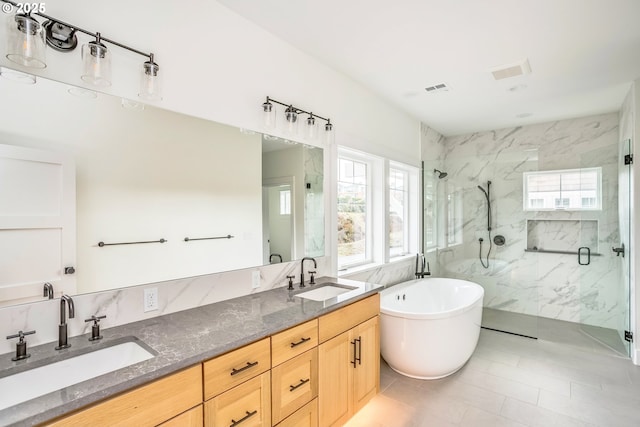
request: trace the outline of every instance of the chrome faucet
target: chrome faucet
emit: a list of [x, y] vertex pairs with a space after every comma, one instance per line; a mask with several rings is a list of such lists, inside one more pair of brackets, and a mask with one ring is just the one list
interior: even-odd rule
[[[431, 275], [429, 264], [426, 260], [424, 254], [417, 254], [416, 257], [416, 262], [415, 277], [416, 279], [423, 278], [427, 276]], [[426, 265], [426, 272], [425, 269], [425, 263]]]
[[317, 269], [317, 264], [315, 259], [311, 257], [304, 257], [301, 261], [301, 268], [300, 283], [299, 287], [301, 288], [305, 287], [304, 282], [304, 264], [305, 260], [308, 260], [313, 261], [314, 267], [314, 269]]
[[66, 318], [66, 309], [65, 302], [69, 309], [69, 314], [68, 318], [70, 319], [75, 317], [75, 313], [74, 304], [72, 298], [65, 294], [61, 295], [60, 310], [60, 316], [59, 335], [58, 346], [54, 349], [59, 350], [67, 348], [71, 346], [68, 342], [68, 338]]
[[53, 287], [50, 283], [46, 282], [43, 287], [43, 295], [44, 297], [48, 297], [48, 299], [53, 299], [54, 297], [54, 291]]

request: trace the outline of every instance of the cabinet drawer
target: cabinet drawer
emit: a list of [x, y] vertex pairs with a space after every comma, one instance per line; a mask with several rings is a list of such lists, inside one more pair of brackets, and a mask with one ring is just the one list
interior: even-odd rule
[[298, 410], [278, 424], [277, 427], [318, 427], [318, 403], [316, 398]]
[[378, 293], [342, 308], [320, 317], [319, 320], [319, 342], [323, 342], [346, 331], [363, 322], [379, 314], [380, 308], [380, 297]]
[[234, 426], [249, 427], [266, 427], [271, 425], [270, 384], [270, 375], [268, 371], [260, 375], [205, 402], [205, 412], [204, 427]]
[[47, 424], [53, 426], [155, 426], [201, 403], [202, 389], [201, 390], [202, 372], [201, 365], [193, 367], [145, 385], [80, 411], [72, 415]]
[[173, 418], [161, 424], [157, 427], [202, 427], [203, 423], [203, 406], [202, 404]]
[[272, 366], [278, 365], [290, 359], [303, 353], [312, 348], [317, 346], [318, 342], [318, 321], [316, 319], [291, 328], [272, 336], [271, 338]]
[[316, 397], [318, 393], [318, 351], [316, 347], [272, 369], [272, 410], [273, 424], [276, 424]]
[[270, 339], [266, 338], [208, 361], [203, 364], [204, 370], [204, 399], [207, 400], [253, 377], [269, 370], [270, 366]]

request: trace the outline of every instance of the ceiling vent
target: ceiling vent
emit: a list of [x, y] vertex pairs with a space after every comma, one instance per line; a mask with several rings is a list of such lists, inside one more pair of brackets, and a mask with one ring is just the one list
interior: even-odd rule
[[426, 92], [431, 93], [446, 91], [449, 91], [450, 88], [448, 87], [446, 83], [442, 83], [431, 86], [429, 86], [425, 88]]
[[490, 70], [495, 80], [500, 80], [527, 74], [531, 73], [531, 68], [528, 59], [525, 59], [516, 63], [508, 64], [496, 67]]

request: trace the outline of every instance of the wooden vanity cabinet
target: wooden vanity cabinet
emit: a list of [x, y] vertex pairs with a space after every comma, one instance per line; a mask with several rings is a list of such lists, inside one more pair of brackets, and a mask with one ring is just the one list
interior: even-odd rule
[[321, 343], [318, 348], [319, 370], [319, 424], [324, 427], [339, 426], [343, 424], [373, 397], [379, 392], [379, 294], [367, 298], [333, 312], [319, 318], [319, 334]]
[[242, 347], [192, 367], [160, 379], [45, 424], [51, 426], [113, 426], [212, 427], [225, 426], [252, 427], [329, 427], [343, 424], [372, 397], [379, 391], [379, 295], [376, 294], [330, 313]]

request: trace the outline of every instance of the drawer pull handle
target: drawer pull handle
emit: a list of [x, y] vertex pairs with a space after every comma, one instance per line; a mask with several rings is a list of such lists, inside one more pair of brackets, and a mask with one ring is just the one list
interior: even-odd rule
[[253, 362], [247, 362], [246, 366], [243, 367], [239, 369], [233, 368], [232, 367], [232, 372], [229, 374], [232, 376], [240, 373], [244, 371], [257, 365], [258, 365], [259, 362], [257, 361]]
[[253, 412], [245, 411], [246, 415], [242, 418], [237, 421], [236, 422], [233, 418], [232, 421], [231, 419], [232, 423], [230, 426], [230, 427], [234, 427], [239, 424], [253, 416], [257, 414], [258, 411], [257, 410], [251, 411]]
[[292, 392], [303, 385], [309, 382], [311, 380], [309, 379], [300, 379], [300, 383], [296, 385], [290, 385], [290, 392]]
[[301, 340], [295, 343], [292, 342], [291, 344], [291, 348], [293, 348], [306, 342], [311, 340], [311, 337], [306, 338], [302, 337]]

